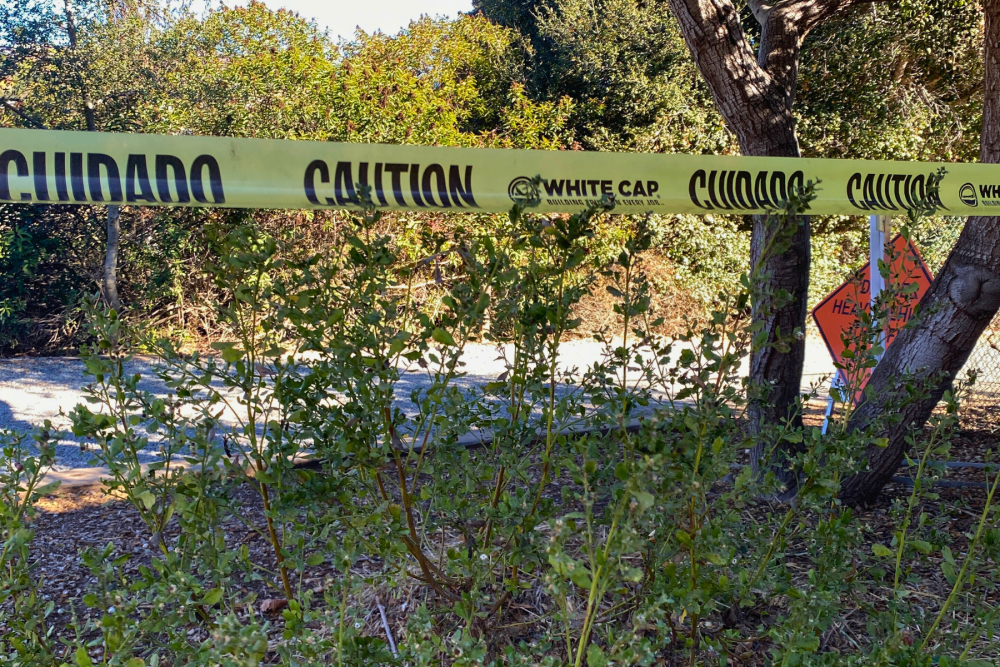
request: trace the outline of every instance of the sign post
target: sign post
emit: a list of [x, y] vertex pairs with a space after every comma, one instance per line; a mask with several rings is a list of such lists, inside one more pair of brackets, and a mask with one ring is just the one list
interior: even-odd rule
[[[870, 301], [873, 313], [878, 298], [884, 288], [884, 280], [877, 269], [879, 259], [884, 259], [885, 245], [891, 232], [891, 216], [871, 215], [869, 221], [869, 237], [870, 243], [869, 264], [871, 268], [869, 281]], [[845, 382], [842, 378], [840, 369], [837, 369], [829, 382], [831, 395], [828, 399], [821, 433], [826, 434], [835, 404], [832, 394], [832, 389], [844, 386]]]
[[[870, 303], [874, 314], [877, 300], [885, 287], [884, 280], [878, 269], [879, 260], [885, 260], [885, 251], [886, 245], [890, 238], [891, 226], [891, 216], [881, 215], [871, 215], [869, 220], [870, 232]], [[880, 323], [876, 323], [880, 330], [879, 343], [884, 343], [884, 326]], [[881, 352], [875, 359], [880, 360]]]
[[[812, 314], [832, 358], [839, 364], [845, 364], [843, 336], [857, 323], [857, 309], [869, 307], [874, 314], [877, 300], [886, 288], [886, 281], [878, 270], [878, 261], [889, 262], [888, 280], [894, 283], [915, 283], [917, 288], [905, 297], [906, 303], [893, 304], [891, 317], [883, 321], [873, 323], [878, 330], [878, 344], [883, 350], [892, 342], [895, 332], [909, 317], [913, 308], [930, 286], [932, 278], [927, 268], [913, 244], [899, 235], [891, 240], [891, 217], [874, 215], [870, 219], [870, 261], [859, 272], [859, 276], [841, 285], [815, 307]], [[839, 367], [830, 382], [831, 391], [835, 386], [845, 391], [847, 380]], [[834, 399], [829, 397], [822, 432], [826, 434], [834, 406]], [[886, 248], [892, 247], [891, 258], [886, 259]]]

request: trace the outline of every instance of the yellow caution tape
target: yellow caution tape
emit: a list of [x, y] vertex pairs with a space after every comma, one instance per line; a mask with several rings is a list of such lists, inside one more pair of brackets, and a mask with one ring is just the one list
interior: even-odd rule
[[27, 203], [74, 203], [203, 206], [282, 209], [357, 208], [360, 184], [369, 186], [374, 205], [388, 209], [488, 212], [507, 212], [515, 201], [537, 200], [539, 212], [576, 212], [606, 196], [614, 198], [616, 213], [744, 214], [780, 207], [792, 189], [814, 180], [822, 182], [809, 211], [818, 214], [901, 214], [929, 195], [927, 182], [942, 166], [946, 171], [939, 190], [940, 213], [956, 215], [1000, 214], [1000, 165], [842, 160], [428, 147], [226, 138], [0, 129], [0, 201]]

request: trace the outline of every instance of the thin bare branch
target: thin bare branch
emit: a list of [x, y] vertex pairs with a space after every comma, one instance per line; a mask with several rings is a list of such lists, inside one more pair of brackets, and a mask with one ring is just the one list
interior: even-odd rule
[[0, 104], [7, 110], [39, 129], [46, 129], [46, 126], [39, 120], [27, 114], [18, 108], [8, 99], [4, 98], [0, 98]]

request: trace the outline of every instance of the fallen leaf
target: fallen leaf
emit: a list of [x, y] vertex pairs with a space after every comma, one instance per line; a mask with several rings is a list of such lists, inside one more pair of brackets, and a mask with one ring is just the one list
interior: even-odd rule
[[288, 602], [287, 599], [265, 599], [261, 604], [260, 609], [263, 614], [276, 613], [288, 606]]

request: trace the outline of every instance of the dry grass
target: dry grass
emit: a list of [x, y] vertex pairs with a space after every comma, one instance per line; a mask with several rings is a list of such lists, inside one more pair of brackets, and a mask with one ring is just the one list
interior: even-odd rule
[[[705, 307], [680, 285], [669, 261], [655, 251], [647, 251], [642, 258], [642, 267], [651, 288], [651, 310], [653, 319], [663, 317], [663, 323], [651, 332], [669, 337], [685, 333], [691, 321], [697, 321], [705, 315]], [[581, 320], [580, 327], [574, 331], [578, 335], [587, 335], [606, 330], [619, 333], [624, 323], [622, 316], [614, 313], [614, 306], [620, 301], [606, 290], [612, 280], [599, 275], [590, 292], [573, 309], [573, 317]]]

